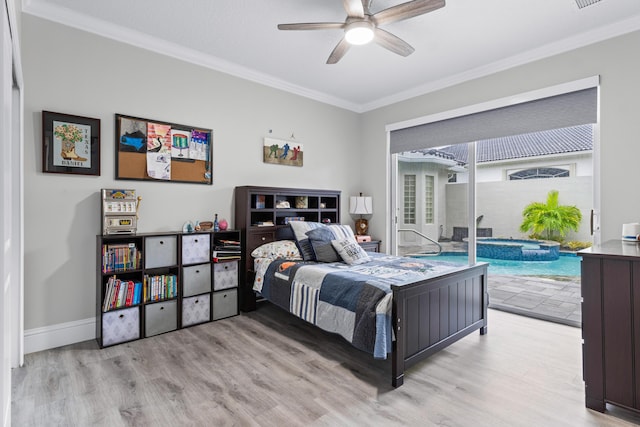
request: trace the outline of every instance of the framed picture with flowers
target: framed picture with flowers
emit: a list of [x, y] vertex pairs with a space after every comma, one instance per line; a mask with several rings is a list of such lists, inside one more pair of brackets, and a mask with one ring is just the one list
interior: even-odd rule
[[43, 172], [100, 176], [100, 119], [91, 118], [47, 111], [42, 111], [43, 152]]

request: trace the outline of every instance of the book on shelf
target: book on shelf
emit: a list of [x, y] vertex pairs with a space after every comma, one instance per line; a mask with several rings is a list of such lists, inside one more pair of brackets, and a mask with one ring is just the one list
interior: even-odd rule
[[107, 273], [117, 271], [125, 271], [139, 268], [141, 259], [141, 253], [133, 242], [128, 243], [106, 244], [102, 245], [102, 272]]
[[145, 302], [153, 302], [171, 299], [177, 297], [177, 276], [172, 274], [167, 275], [161, 275], [153, 276], [145, 275], [144, 280], [144, 286], [143, 293]]
[[240, 241], [234, 240], [221, 239], [216, 241], [215, 248], [217, 250], [231, 250], [235, 249], [239, 250], [241, 249], [241, 245]]
[[293, 221], [305, 221], [305, 217], [299, 216], [295, 216], [297, 217], [284, 217], [284, 224], [286, 225]]
[[115, 309], [133, 306], [140, 303], [139, 299], [135, 299], [135, 292], [136, 288], [141, 289], [143, 283], [130, 280], [121, 280], [116, 278], [116, 276], [110, 276], [105, 286], [105, 294], [102, 308], [103, 312]]
[[267, 221], [258, 221], [253, 225], [260, 227], [274, 226], [274, 222], [271, 220]]
[[226, 261], [237, 260], [241, 259], [241, 250], [213, 250], [212, 256], [213, 262], [219, 262]]
[[256, 195], [256, 209], [264, 209], [265, 207], [265, 203], [266, 199], [265, 195]]

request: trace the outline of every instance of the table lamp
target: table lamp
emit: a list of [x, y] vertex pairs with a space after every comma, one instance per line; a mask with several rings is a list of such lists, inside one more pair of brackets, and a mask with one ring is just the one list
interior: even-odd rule
[[360, 218], [355, 221], [356, 235], [366, 235], [368, 231], [368, 220], [362, 217], [362, 215], [368, 215], [373, 213], [372, 206], [372, 197], [366, 196], [363, 196], [361, 192], [359, 196], [351, 196], [350, 198], [349, 213], [351, 214], [360, 215]]

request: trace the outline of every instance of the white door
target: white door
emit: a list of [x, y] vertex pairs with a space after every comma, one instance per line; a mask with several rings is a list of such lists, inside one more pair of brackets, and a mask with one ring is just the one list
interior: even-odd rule
[[13, 82], [13, 72], [12, 45], [7, 7], [4, 1], [0, 21], [0, 44], [2, 48], [0, 52], [0, 97], [2, 104], [0, 111], [0, 143], [2, 147], [2, 169], [0, 173], [0, 203], [3, 214], [0, 229], [0, 241], [2, 245], [2, 251], [0, 259], [0, 357], [2, 361], [0, 366], [0, 394], [2, 413], [2, 425], [10, 426], [11, 381], [12, 337], [13, 328], [12, 319], [14, 311], [11, 302], [13, 282], [18, 274], [12, 275], [12, 268], [14, 259], [12, 240], [13, 209], [12, 204], [13, 169], [12, 167], [15, 151], [12, 141], [13, 126], [12, 118]]

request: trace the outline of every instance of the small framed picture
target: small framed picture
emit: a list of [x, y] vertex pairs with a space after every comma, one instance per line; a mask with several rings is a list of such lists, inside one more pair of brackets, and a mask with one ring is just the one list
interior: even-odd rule
[[303, 166], [303, 160], [304, 156], [303, 145], [294, 140], [284, 140], [265, 137], [263, 145], [263, 159], [264, 163], [278, 164], [292, 166]]
[[100, 119], [84, 117], [67, 114], [43, 111], [42, 116], [43, 151], [43, 172], [50, 173], [78, 174], [83, 175], [100, 175]]

